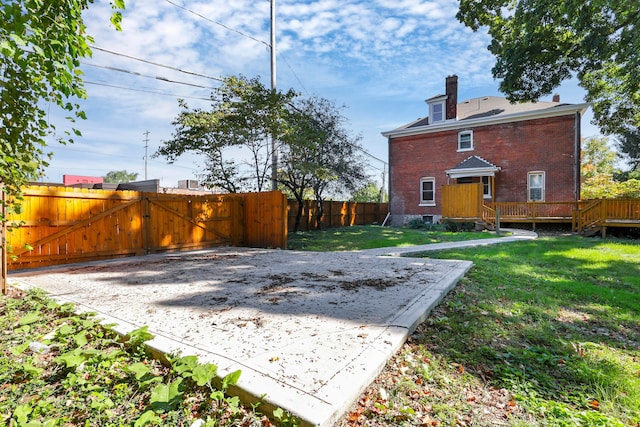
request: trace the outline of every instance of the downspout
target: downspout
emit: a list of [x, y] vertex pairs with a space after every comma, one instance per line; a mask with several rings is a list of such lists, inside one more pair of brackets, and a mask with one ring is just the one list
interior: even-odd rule
[[580, 183], [581, 149], [581, 131], [580, 126], [581, 116], [580, 112], [576, 112], [575, 121], [574, 144], [574, 195], [575, 201], [580, 201]]

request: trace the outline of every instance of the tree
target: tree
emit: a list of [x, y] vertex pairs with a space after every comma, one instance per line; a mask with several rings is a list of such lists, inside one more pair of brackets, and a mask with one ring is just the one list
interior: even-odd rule
[[212, 108], [209, 112], [199, 109], [190, 110], [185, 101], [179, 100], [180, 105], [183, 109], [172, 125], [176, 127], [172, 140], [164, 141], [153, 157], [163, 156], [171, 162], [188, 151], [204, 155], [206, 168], [201, 178], [207, 185], [219, 187], [230, 192], [237, 192], [245, 190], [261, 191], [266, 188], [269, 177], [272, 149], [269, 139], [273, 137], [277, 140], [281, 140], [287, 132], [286, 125], [287, 104], [297, 95], [293, 90], [284, 92], [267, 89], [257, 78], [249, 79], [242, 76], [231, 76], [224, 79], [223, 85], [216, 89], [212, 97]]
[[635, 0], [594, 0], [589, 2], [570, 0], [461, 0], [457, 16], [460, 21], [475, 31], [486, 25], [492, 40], [488, 48], [498, 59], [492, 70], [494, 78], [501, 79], [500, 90], [512, 101], [536, 101], [542, 96], [549, 94], [564, 81], [576, 75], [582, 87], [587, 91], [586, 100], [592, 104], [595, 122], [605, 134], [619, 134], [628, 129], [640, 127], [640, 76], [637, 71], [640, 67], [640, 32], [636, 27], [640, 19], [640, 3]]
[[351, 199], [356, 202], [382, 202], [384, 189], [380, 188], [375, 182], [370, 181], [356, 190], [352, 195]]
[[118, 171], [111, 171], [107, 173], [104, 177], [104, 181], [108, 183], [124, 183], [134, 181], [138, 178], [138, 173], [130, 173], [125, 170]]
[[632, 130], [627, 130], [620, 135], [617, 139], [617, 147], [622, 158], [627, 161], [631, 168], [629, 172], [640, 172], [640, 127]]
[[313, 191], [317, 206], [317, 211], [315, 216], [316, 228], [320, 230], [322, 218], [324, 214], [324, 202], [329, 194], [340, 195], [351, 193], [367, 179], [364, 166], [365, 162], [362, 155], [362, 148], [359, 143], [361, 136], [353, 137], [344, 126], [346, 119], [333, 102], [323, 98], [307, 100], [309, 113], [320, 127], [321, 137], [316, 143], [313, 172], [310, 182], [310, 187]]
[[[3, 208], [18, 209], [21, 196], [21, 187], [35, 177], [41, 176], [51, 154], [46, 152], [46, 137], [54, 133], [55, 129], [46, 119], [46, 112], [42, 106], [51, 103], [69, 112], [71, 122], [85, 117], [78, 104], [71, 103], [71, 98], [86, 98], [79, 68], [81, 58], [92, 55], [89, 45], [94, 40], [87, 34], [82, 15], [92, 0], [45, 1], [39, 0], [3, 0], [0, 7], [0, 185], [8, 198], [1, 202]], [[114, 0], [111, 22], [119, 31], [121, 17], [120, 10], [124, 8], [124, 0]], [[58, 140], [62, 143], [72, 143], [74, 135], [79, 136], [80, 132], [74, 129]], [[0, 213], [0, 222], [5, 223], [6, 217]]]
[[581, 157], [581, 197], [586, 199], [601, 198], [605, 197], [613, 192], [613, 188], [615, 184], [613, 177], [616, 158], [616, 153], [608, 145], [608, 139], [605, 137], [592, 137], [584, 140], [582, 144]]

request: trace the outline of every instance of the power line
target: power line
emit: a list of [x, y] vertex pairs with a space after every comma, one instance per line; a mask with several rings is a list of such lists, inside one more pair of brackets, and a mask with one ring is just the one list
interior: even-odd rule
[[193, 99], [209, 101], [211, 100], [211, 97], [207, 98], [192, 96], [184, 96], [163, 92], [142, 89], [138, 89], [124, 86], [121, 86], [104, 83], [88, 81], [85, 80], [84, 83], [86, 84], [107, 87], [138, 92], [142, 92], [147, 93], [185, 99]]
[[[202, 19], [220, 26], [228, 30], [250, 39], [261, 44], [263, 44], [269, 48], [271, 47], [271, 44], [243, 32], [230, 27], [218, 21], [211, 19], [188, 8], [177, 4], [169, 0], [164, 0], [168, 3], [176, 7], [192, 14]], [[300, 85], [306, 94], [310, 96], [308, 91], [298, 76], [284, 56], [282, 52], [279, 52], [276, 48], [276, 51], [284, 61], [296, 80]]]
[[252, 36], [230, 27], [218, 21], [213, 20], [190, 9], [183, 6], [177, 4], [169, 0], [164, 0], [168, 3], [178, 8], [188, 12], [202, 19], [220, 26], [228, 30], [267, 46], [270, 47], [270, 44], [262, 40], [256, 38]]
[[102, 48], [92, 45], [91, 48], [97, 50], [114, 55], [119, 56], [138, 61], [157, 66], [169, 69], [183, 73], [196, 76], [210, 79], [215, 80], [221, 82], [225, 82], [221, 78], [209, 76], [202, 74], [185, 70], [171, 66], [139, 58]]
[[209, 86], [204, 86], [191, 83], [183, 82], [169, 79], [165, 77], [159, 76], [152, 76], [129, 70], [116, 67], [81, 62], [83, 65], [110, 70], [142, 77], [154, 79], [166, 82], [190, 86], [199, 88], [210, 89], [217, 89]]

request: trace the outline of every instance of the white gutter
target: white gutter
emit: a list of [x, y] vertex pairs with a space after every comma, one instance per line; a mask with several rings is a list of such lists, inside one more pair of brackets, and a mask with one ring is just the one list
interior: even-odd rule
[[556, 117], [579, 112], [583, 115], [590, 105], [589, 103], [583, 103], [581, 104], [569, 104], [546, 108], [538, 110], [530, 111], [472, 119], [466, 119], [426, 125], [417, 127], [407, 128], [406, 127], [385, 132], [381, 134], [387, 138], [417, 135], [464, 128], [464, 129], [483, 126], [544, 118]]

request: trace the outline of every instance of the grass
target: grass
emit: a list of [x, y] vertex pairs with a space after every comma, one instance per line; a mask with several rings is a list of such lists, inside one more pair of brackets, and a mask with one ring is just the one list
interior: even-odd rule
[[288, 239], [288, 248], [292, 250], [323, 251], [345, 251], [386, 247], [395, 247], [421, 245], [434, 243], [496, 237], [488, 232], [446, 232], [443, 228], [434, 226], [431, 230], [419, 229], [414, 229], [406, 227], [385, 227], [368, 225], [329, 229], [325, 230], [290, 233]]
[[[217, 366], [210, 364], [200, 364], [194, 356], [169, 355], [167, 363], [163, 364], [146, 354], [144, 342], [152, 337], [144, 327], [132, 332], [126, 337], [121, 337], [110, 328], [103, 326], [90, 314], [77, 314], [71, 304], [59, 305], [37, 290], [22, 294], [14, 290], [14, 295], [0, 298], [0, 425], [20, 427], [35, 426], [55, 427], [60, 426], [190, 426], [199, 419], [202, 427], [225, 426], [273, 426], [272, 422], [258, 412], [258, 406], [248, 407], [242, 406], [237, 398], [226, 394], [227, 388], [236, 383], [241, 373], [237, 371], [229, 374], [220, 381], [215, 380]], [[283, 411], [278, 411], [283, 426], [294, 424]]]
[[429, 426], [639, 426], [640, 421], [640, 245], [637, 241], [588, 239], [573, 236], [543, 238], [533, 241], [424, 254], [429, 257], [472, 260], [475, 266], [416, 331], [340, 424], [346, 426], [422, 425]]

